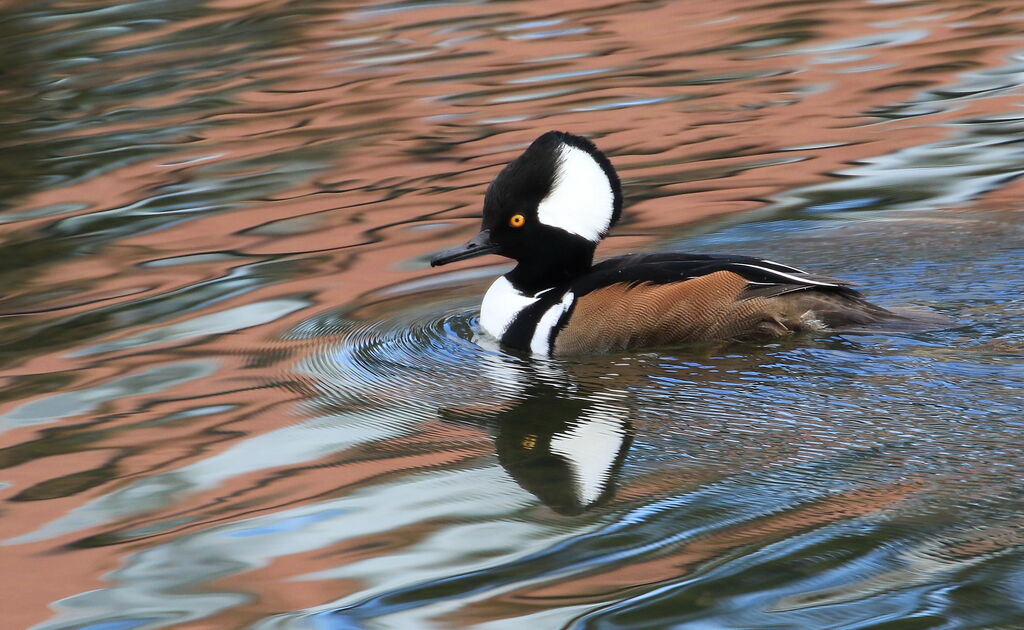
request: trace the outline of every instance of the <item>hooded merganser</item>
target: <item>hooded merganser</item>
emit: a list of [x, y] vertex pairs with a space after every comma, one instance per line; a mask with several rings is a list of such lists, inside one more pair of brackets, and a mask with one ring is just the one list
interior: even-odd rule
[[483, 297], [480, 319], [482, 328], [506, 346], [544, 356], [586, 354], [705, 341], [762, 341], [805, 331], [867, 332], [924, 330], [949, 324], [951, 320], [939, 314], [908, 309], [886, 309], [868, 302], [847, 282], [754, 257], [674, 253], [632, 254], [593, 263], [595, 247], [620, 217], [622, 204], [620, 180], [608, 159], [588, 138], [552, 130], [542, 135], [499, 173], [486, 191], [481, 232], [467, 243], [435, 254], [431, 260], [432, 267], [491, 253], [514, 259], [518, 266], [495, 281]]

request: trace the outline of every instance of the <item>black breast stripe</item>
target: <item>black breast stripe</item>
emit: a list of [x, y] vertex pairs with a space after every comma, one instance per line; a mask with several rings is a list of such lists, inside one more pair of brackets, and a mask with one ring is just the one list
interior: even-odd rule
[[826, 287], [836, 287], [845, 286], [849, 284], [836, 279], [822, 277], [801, 272], [795, 273], [781, 271], [760, 265], [748, 263], [732, 263], [727, 269], [749, 280], [761, 283], [802, 284]]
[[505, 332], [500, 340], [502, 344], [510, 347], [528, 351], [531, 349], [531, 342], [540, 319], [547, 310], [561, 301], [567, 291], [567, 287], [557, 287], [542, 293], [537, 301], [521, 310]]

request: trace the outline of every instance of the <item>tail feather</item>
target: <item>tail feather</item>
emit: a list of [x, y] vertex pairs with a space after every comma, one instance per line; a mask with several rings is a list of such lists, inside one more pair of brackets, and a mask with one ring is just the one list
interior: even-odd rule
[[846, 289], [841, 291], [820, 291], [810, 290], [789, 293], [770, 298], [781, 307], [784, 314], [781, 321], [791, 330], [804, 330], [809, 331], [827, 329], [836, 332], [861, 333], [896, 333], [917, 332], [945, 328], [954, 324], [953, 320], [943, 314], [928, 310], [910, 307], [884, 308], [867, 301], [856, 291]]
[[919, 332], [947, 328], [955, 324], [954, 320], [943, 314], [925, 309], [910, 307], [885, 308], [883, 313], [875, 315], [876, 319], [872, 322], [856, 323], [836, 326], [832, 329], [838, 332], [861, 333], [896, 333]]

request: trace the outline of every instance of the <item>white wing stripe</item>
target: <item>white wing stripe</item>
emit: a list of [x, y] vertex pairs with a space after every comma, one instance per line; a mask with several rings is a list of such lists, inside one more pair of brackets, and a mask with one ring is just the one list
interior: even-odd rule
[[841, 286], [837, 284], [804, 278], [768, 268], [746, 263], [733, 263], [734, 265], [757, 269], [801, 284], [806, 284], [822, 286], [836, 287]]
[[777, 262], [765, 259], [760, 259], [762, 262], [779, 267], [787, 271], [798, 273], [805, 273], [803, 270], [787, 265], [782, 264]]

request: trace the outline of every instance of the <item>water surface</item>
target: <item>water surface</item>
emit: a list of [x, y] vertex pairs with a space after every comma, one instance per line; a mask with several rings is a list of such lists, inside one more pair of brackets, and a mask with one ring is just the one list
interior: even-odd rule
[[[134, 1], [66, 2], [9, 3], [0, 25], [7, 64], [0, 79], [0, 596], [5, 628], [121, 630], [130, 628], [385, 629], [651, 628], [1011, 629], [1024, 627], [1024, 455], [1024, 298], [1023, 12], [1015, 1], [854, 2], [578, 3]], [[825, 336], [756, 346], [708, 346], [566, 360], [536, 360], [505, 352], [479, 332], [477, 308], [485, 286], [508, 266], [492, 258], [431, 271], [428, 256], [475, 233], [485, 184], [532, 139], [549, 128], [587, 134], [610, 154], [624, 181], [626, 216], [598, 255], [662, 249], [756, 255], [854, 280], [878, 303], [936, 308], [958, 321], [948, 330], [908, 335]]]

